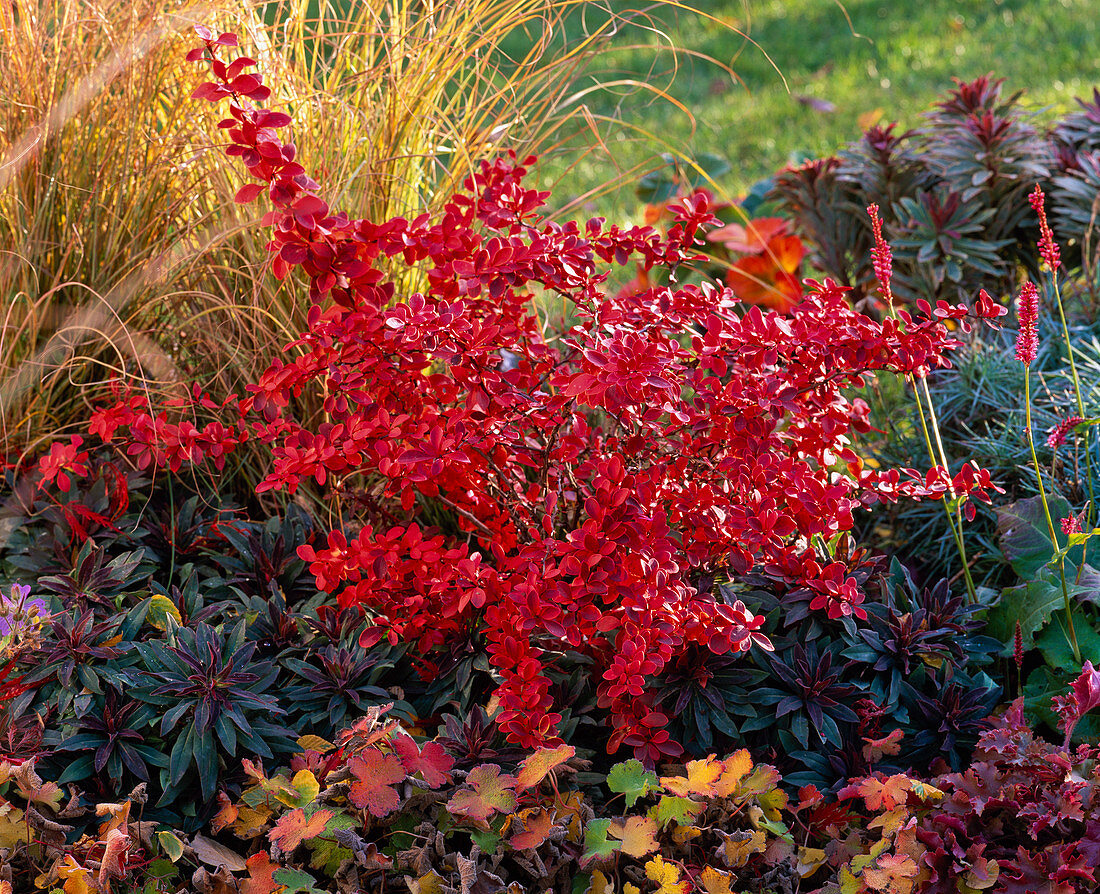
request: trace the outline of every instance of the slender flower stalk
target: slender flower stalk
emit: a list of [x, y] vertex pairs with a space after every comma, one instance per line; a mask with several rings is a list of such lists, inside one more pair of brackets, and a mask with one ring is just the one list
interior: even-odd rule
[[1024, 659], [1024, 653], [1022, 631], [1021, 625], [1018, 619], [1015, 624], [1014, 643], [1013, 657], [1017, 670], [1017, 698], [1022, 697], [1022, 670]]
[[[959, 553], [969, 601], [977, 602], [976, 588], [971, 575], [962, 529], [963, 524], [962, 509], [950, 477], [948, 464], [926, 379], [922, 377], [921, 381], [928, 406], [927, 416], [917, 386], [917, 378], [911, 373], [908, 377], [914, 393], [926, 445], [932, 463], [941, 465], [947, 477], [950, 497], [955, 509], [955, 517], [946, 500], [942, 501], [947, 521]], [[881, 293], [886, 300], [889, 316], [898, 321], [890, 282], [892, 277], [892, 249], [883, 234], [883, 224], [877, 203], [867, 206], [867, 212], [871, 220], [874, 238], [874, 246], [871, 251], [873, 269]], [[933, 446], [933, 432], [938, 452]]]
[[[1029, 197], [1029, 202], [1038, 216], [1040, 227], [1039, 251], [1042, 258], [1051, 271], [1053, 292], [1062, 327], [1074, 388], [1078, 417], [1085, 417], [1085, 411], [1080, 381], [1060, 290], [1058, 271], [1060, 267], [1060, 251], [1049, 225], [1045, 209], [1045, 196], [1038, 183]], [[1086, 440], [1085, 454], [1086, 482], [1089, 498], [1085, 514], [1085, 528], [1090, 530], [1094, 527], [1096, 503], [1093, 478], [1092, 453]], [[1084, 567], [1088, 543], [1083, 544], [1082, 560], [1078, 568], [1078, 581]]]
[[[1050, 510], [1040, 467], [1035, 449], [1031, 408], [1030, 365], [1035, 359], [1037, 351], [1038, 290], [1029, 280], [1022, 288], [1018, 300], [1018, 313], [1019, 327], [1016, 350], [1017, 359], [1024, 364], [1024, 400], [1026, 419], [1025, 434], [1037, 478], [1039, 493], [1052, 544], [1057, 550], [1058, 540]], [[1081, 656], [1072, 615], [1072, 611], [1065, 574], [1065, 556], [1059, 556], [1058, 567], [1070, 640], [1075, 662], [1081, 663]]]

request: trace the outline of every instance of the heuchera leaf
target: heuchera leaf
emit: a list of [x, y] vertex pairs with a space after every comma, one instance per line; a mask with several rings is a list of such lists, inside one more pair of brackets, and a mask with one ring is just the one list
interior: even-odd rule
[[401, 760], [407, 774], [413, 775], [418, 772], [430, 788], [435, 789], [450, 781], [454, 760], [439, 743], [432, 741], [427, 742], [421, 747], [408, 735], [398, 735], [393, 739], [392, 743]]
[[494, 764], [485, 764], [474, 768], [467, 776], [467, 782], [472, 788], [456, 792], [447, 805], [447, 810], [454, 815], [465, 817], [484, 824], [495, 812], [510, 812], [516, 805], [516, 798], [514, 790], [516, 779], [509, 774], [501, 774], [500, 767]]
[[246, 862], [249, 877], [241, 882], [241, 894], [272, 894], [282, 886], [273, 879], [273, 872], [280, 867], [271, 861], [266, 851], [261, 851], [250, 856]]
[[698, 882], [708, 894], [733, 894], [731, 887], [732, 875], [707, 865], [699, 875]]
[[607, 777], [607, 785], [611, 791], [624, 794], [628, 808], [633, 806], [640, 797], [659, 790], [660, 785], [658, 778], [654, 773], [647, 771], [640, 761], [633, 759], [612, 766]]
[[311, 853], [310, 866], [332, 876], [336, 873], [343, 861], [354, 857], [352, 850], [338, 844], [333, 836], [336, 831], [356, 828], [357, 823], [353, 818], [344, 814], [337, 814], [327, 824], [323, 834], [305, 842]]
[[658, 885], [656, 894], [686, 894], [690, 884], [682, 880], [679, 868], [674, 864], [666, 863], [661, 855], [657, 855], [646, 863], [646, 876]]
[[291, 807], [305, 807], [314, 802], [320, 794], [320, 786], [316, 778], [310, 770], [299, 770], [289, 784], [289, 791], [277, 792], [275, 797], [282, 803]]
[[334, 815], [333, 811], [326, 809], [318, 810], [307, 817], [303, 808], [296, 808], [279, 819], [272, 830], [268, 834], [269, 840], [285, 853], [289, 854], [304, 840], [312, 839], [322, 834], [328, 822]]
[[1095, 668], [1090, 660], [1085, 660], [1082, 671], [1072, 685], [1070, 693], [1067, 697], [1059, 697], [1054, 700], [1056, 711], [1060, 717], [1068, 745], [1075, 727], [1082, 717], [1094, 708], [1100, 706], [1100, 669]]
[[94, 879], [91, 871], [79, 864], [71, 854], [67, 854], [62, 861], [58, 863], [56, 869], [59, 877], [64, 880], [63, 889], [66, 894], [93, 894]]
[[911, 789], [911, 780], [904, 774], [896, 774], [887, 778], [879, 774], [852, 782], [837, 793], [839, 798], [858, 796], [863, 798], [868, 810], [873, 812], [888, 811], [906, 802], [908, 793]]
[[658, 824], [663, 828], [671, 821], [675, 821], [679, 826], [689, 825], [696, 820], [705, 807], [703, 803], [688, 798], [668, 795], [663, 795], [658, 802], [657, 813]]
[[587, 863], [593, 860], [608, 857], [621, 849], [621, 843], [608, 840], [608, 833], [612, 820], [607, 818], [590, 820], [585, 829], [584, 842], [584, 853], [582, 857], [582, 863]]
[[656, 839], [657, 825], [655, 821], [648, 817], [631, 816], [622, 821], [612, 820], [609, 827], [609, 834], [622, 842], [621, 847], [623, 853], [633, 857], [639, 858], [654, 852], [658, 849], [658, 844]]
[[761, 828], [751, 832], [745, 831], [728, 834], [717, 829], [719, 836], [723, 838], [723, 844], [719, 852], [722, 859], [727, 868], [734, 869], [744, 867], [752, 855], [764, 852], [767, 841], [766, 833]]
[[715, 785], [726, 769], [724, 762], [715, 760], [715, 755], [710, 755], [704, 760], [689, 761], [686, 765], [687, 776], [664, 777], [660, 779], [661, 784], [668, 792], [685, 798], [694, 795], [702, 797], [711, 797], [715, 795]]
[[598, 869], [593, 871], [590, 881], [583, 894], [614, 894], [614, 887], [604, 873]]
[[863, 882], [869, 890], [886, 894], [907, 894], [912, 890], [913, 882], [918, 871], [918, 866], [911, 856], [899, 854], [885, 854], [878, 858], [877, 865], [867, 867], [862, 874]]
[[864, 760], [871, 764], [877, 763], [885, 755], [897, 755], [900, 751], [903, 734], [902, 729], [895, 729], [885, 737], [875, 738], [864, 737], [862, 749]]
[[565, 744], [552, 748], [540, 747], [522, 763], [516, 777], [516, 791], [520, 792], [538, 785], [555, 767], [559, 766], [575, 756], [576, 752], [575, 747]]
[[369, 749], [349, 760], [348, 769], [358, 780], [352, 784], [348, 796], [351, 803], [378, 818], [382, 818], [397, 809], [401, 801], [394, 785], [404, 781], [406, 774], [401, 761], [396, 755], [384, 754], [376, 749]]
[[509, 842], [516, 850], [521, 850], [537, 848], [547, 840], [554, 825], [554, 815], [552, 810], [541, 808], [523, 810], [516, 816], [522, 823], [521, 831], [511, 836]]
[[316, 879], [308, 873], [302, 870], [284, 867], [277, 870], [273, 873], [273, 879], [277, 884], [287, 886], [281, 894], [327, 894], [315, 886]]
[[714, 790], [715, 796], [721, 798], [734, 796], [740, 786], [742, 780], [753, 771], [753, 763], [748, 749], [741, 749], [728, 757], [722, 762], [723, 771], [714, 784]]

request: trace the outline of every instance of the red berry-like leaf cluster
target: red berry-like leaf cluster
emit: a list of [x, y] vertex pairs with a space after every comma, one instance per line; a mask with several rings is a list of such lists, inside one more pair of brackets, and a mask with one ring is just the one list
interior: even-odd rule
[[[761, 564], [819, 592], [814, 606], [834, 617], [860, 612], [861, 593], [811, 546], [853, 527], [853, 508], [899, 497], [986, 499], [994, 486], [982, 470], [865, 469], [851, 443], [869, 429], [867, 405], [844, 392], [881, 370], [921, 375], [949, 364], [944, 354], [958, 344], [943, 323], [998, 316], [1004, 310], [984, 301], [974, 309], [944, 304], [880, 323], [852, 311], [835, 283], [810, 283], [810, 294], [790, 316], [740, 309], [731, 291], [707, 285], [659, 287], [616, 293], [605, 286], [615, 266], [676, 269], [694, 258], [702, 233], [714, 220], [701, 193], [680, 202], [666, 237], [651, 228], [551, 222], [538, 213], [548, 195], [523, 184], [529, 163], [511, 156], [483, 163], [435, 219], [368, 221], [333, 212], [278, 132], [290, 116], [254, 106], [269, 94], [247, 56], [222, 63], [215, 54], [237, 39], [200, 30], [203, 45], [188, 56], [209, 61], [215, 77], [194, 95], [228, 103], [231, 116], [219, 124], [255, 182], [240, 190], [239, 202], [266, 193], [274, 208], [264, 218], [277, 277], [298, 270], [310, 283], [309, 328], [235, 405], [241, 417], [220, 434], [260, 436], [272, 444], [273, 466], [260, 488], [294, 491], [309, 478], [337, 493], [354, 493], [363, 509], [353, 537], [335, 529], [325, 543], [300, 549], [322, 589], [372, 610], [378, 620], [366, 638], [410, 641], [422, 656], [475, 634], [483, 637], [500, 682], [498, 722], [511, 740], [527, 748], [554, 741], [559, 717], [547, 671], [557, 652], [575, 650], [592, 658], [610, 731], [609, 750], [626, 745], [648, 763], [679, 752], [649, 691], [671, 658], [695, 646], [720, 654], [770, 646], [745, 605], [698, 593], [692, 581], [718, 570], [733, 576]], [[534, 295], [567, 301], [576, 323], [560, 340], [549, 337], [537, 316]], [[426, 271], [423, 292], [401, 295], [377, 266], [379, 259], [398, 260]], [[310, 426], [290, 416], [291, 398], [307, 388], [322, 394], [326, 421]], [[155, 415], [132, 406], [155, 422], [129, 426], [136, 443], [156, 442]], [[115, 406], [95, 423], [114, 436], [125, 412]], [[448, 532], [430, 526], [425, 505], [454, 519]]]

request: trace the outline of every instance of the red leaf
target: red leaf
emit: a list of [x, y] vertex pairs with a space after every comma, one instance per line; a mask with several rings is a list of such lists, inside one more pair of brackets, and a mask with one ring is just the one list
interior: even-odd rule
[[292, 120], [289, 114], [265, 109], [257, 112], [254, 117], [254, 122], [258, 127], [269, 128], [279, 128], [290, 124]]
[[318, 810], [307, 818], [303, 808], [298, 808], [282, 816], [268, 834], [269, 840], [286, 854], [290, 854], [303, 841], [313, 839], [322, 834], [328, 822], [334, 815], [333, 811], [326, 809]]
[[454, 760], [439, 743], [432, 741], [427, 742], [419, 749], [416, 743], [409, 735], [398, 735], [393, 739], [393, 744], [407, 773], [411, 775], [420, 772], [422, 777], [429, 787], [436, 789], [450, 780], [450, 772], [454, 764]]
[[228, 91], [223, 87], [213, 82], [204, 82], [192, 92], [191, 99], [205, 99], [209, 101], [216, 101], [222, 97], [228, 95]]
[[227, 86], [232, 91], [239, 94], [248, 95], [261, 86], [261, 81], [257, 76], [249, 73], [245, 73], [231, 79]]
[[251, 202], [261, 194], [267, 188], [267, 184], [259, 183], [253, 183], [241, 187], [237, 192], [235, 196], [235, 202], [239, 204], [246, 204]]
[[236, 59], [228, 66], [225, 76], [227, 80], [232, 80], [238, 76], [245, 68], [254, 66], [257, 64], [255, 60], [249, 57], [242, 56]]
[[348, 760], [348, 768], [358, 781], [352, 783], [348, 796], [351, 803], [379, 818], [385, 817], [399, 806], [400, 799], [394, 785], [404, 781], [406, 773], [401, 761], [396, 755], [384, 754], [372, 748]]

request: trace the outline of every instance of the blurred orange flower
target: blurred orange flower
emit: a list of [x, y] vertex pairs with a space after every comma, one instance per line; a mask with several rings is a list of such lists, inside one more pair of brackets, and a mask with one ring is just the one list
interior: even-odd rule
[[744, 226], [736, 223], [728, 224], [707, 234], [707, 241], [720, 243], [730, 251], [747, 254], [757, 254], [763, 252], [771, 240], [777, 237], [786, 235], [788, 231], [788, 221], [782, 218], [770, 217], [748, 221]]
[[720, 242], [731, 251], [745, 254], [727, 270], [727, 284], [740, 300], [786, 313], [799, 303], [803, 295], [798, 269], [805, 254], [805, 247], [797, 236], [787, 233], [787, 222], [778, 218], [763, 218], [749, 223], [744, 227], [732, 224], [708, 234], [708, 240]]

